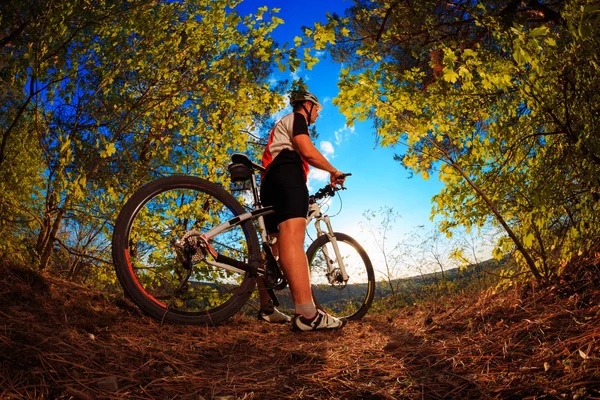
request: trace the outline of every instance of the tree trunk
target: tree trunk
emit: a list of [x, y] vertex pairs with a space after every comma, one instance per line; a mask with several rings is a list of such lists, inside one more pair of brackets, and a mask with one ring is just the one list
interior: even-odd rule
[[53, 223], [52, 228], [48, 236], [40, 256], [40, 260], [39, 269], [44, 270], [48, 267], [49, 261], [53, 251], [54, 244], [58, 230], [63, 220], [64, 211], [61, 207]]
[[42, 252], [45, 247], [47, 240], [49, 236], [50, 228], [50, 218], [49, 214], [46, 214], [43, 219], [42, 223], [36, 244], [35, 249], [38, 257]]
[[524, 247], [522, 243], [503, 218], [494, 204], [482, 190], [482, 189], [471, 180], [460, 166], [450, 159], [449, 159], [453, 168], [460, 173], [467, 182], [473, 189], [485, 202], [499, 222], [513, 241], [518, 251], [522, 254], [526, 261], [529, 268], [537, 280], [542, 282], [543, 278], [535, 265], [535, 263], [528, 251]]
[[447, 151], [434, 140], [429, 139], [430, 143], [443, 154], [443, 156], [450, 164], [465, 180], [469, 185], [484, 201], [493, 213], [498, 222], [500, 223], [511, 239], [514, 243], [517, 249], [523, 256], [529, 268], [537, 281], [542, 281], [543, 277], [538, 270], [533, 259], [522, 243], [503, 218], [495, 205], [487, 196], [479, 186], [473, 182], [462, 168], [454, 160]]
[[78, 267], [81, 261], [81, 257], [75, 257], [69, 269], [69, 271], [67, 275], [67, 280], [72, 281], [73, 281], [78, 269]]

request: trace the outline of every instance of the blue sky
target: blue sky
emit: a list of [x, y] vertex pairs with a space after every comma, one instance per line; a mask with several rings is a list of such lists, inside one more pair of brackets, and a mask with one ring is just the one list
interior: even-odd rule
[[[315, 144], [337, 169], [353, 174], [346, 182], [347, 191], [341, 192], [343, 205], [342, 212], [332, 220], [334, 230], [350, 234], [363, 245], [374, 261], [378, 258], [376, 249], [366, 233], [361, 232], [360, 222], [364, 221], [363, 214], [367, 209], [376, 210], [383, 206], [393, 207], [401, 216], [396, 225], [392, 241], [397, 241], [420, 225], [424, 225], [426, 230], [434, 229], [430, 221], [431, 199], [443, 186], [435, 178], [425, 181], [419, 175], [409, 179], [410, 174], [393, 157], [394, 153], [404, 153], [404, 148], [381, 148], [376, 145], [374, 131], [369, 121], [350, 128], [346, 126], [344, 117], [331, 102], [338, 92], [337, 82], [340, 65], [330, 62], [324, 55], [318, 64], [311, 70], [300, 69], [293, 77], [289, 71], [277, 77], [291, 80], [295, 77], [302, 77], [311, 91], [318, 96], [324, 108], [315, 124], [319, 135]], [[273, 36], [278, 43], [293, 43], [294, 37], [302, 35], [301, 26], [311, 26], [316, 22], [326, 22], [326, 12], [342, 14], [353, 2], [346, 0], [307, 0], [294, 2], [269, 0], [246, 0], [237, 8], [241, 15], [256, 12], [257, 7], [281, 8], [278, 16], [286, 22], [274, 31]], [[327, 183], [328, 174], [315, 171], [309, 176], [309, 187], [314, 191]], [[329, 214], [334, 215], [340, 208], [337, 198], [330, 206]], [[414, 275], [414, 271], [404, 271], [402, 275]]]

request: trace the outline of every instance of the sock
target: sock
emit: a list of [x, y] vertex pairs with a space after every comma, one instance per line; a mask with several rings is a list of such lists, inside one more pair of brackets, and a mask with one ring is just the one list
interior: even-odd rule
[[295, 306], [295, 310], [296, 314], [300, 314], [309, 319], [313, 318], [316, 314], [317, 312], [314, 302], [309, 302], [311, 303], [300, 304], [296, 304]]

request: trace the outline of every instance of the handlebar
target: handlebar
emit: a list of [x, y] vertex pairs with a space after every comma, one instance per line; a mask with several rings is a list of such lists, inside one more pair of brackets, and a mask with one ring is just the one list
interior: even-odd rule
[[[320, 189], [313, 195], [309, 196], [309, 204], [313, 204], [318, 200], [328, 197], [333, 197], [336, 191], [341, 190], [347, 189], [343, 187], [337, 188], [329, 184], [324, 187]], [[346, 173], [340, 177], [343, 178], [353, 175], [350, 173]]]

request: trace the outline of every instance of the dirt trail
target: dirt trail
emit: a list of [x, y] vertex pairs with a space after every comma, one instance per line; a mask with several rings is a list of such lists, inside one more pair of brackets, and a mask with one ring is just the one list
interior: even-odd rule
[[43, 276], [6, 263], [0, 267], [0, 399], [304, 399], [391, 399], [600, 398], [600, 275], [594, 266], [543, 290], [530, 287], [513, 287], [498, 293], [489, 290], [477, 296], [465, 296], [393, 312], [372, 312], [361, 322], [351, 323], [342, 331], [305, 334], [292, 333], [287, 326], [269, 325], [241, 315], [216, 328], [163, 325], [140, 314], [129, 302], [51, 277]]

